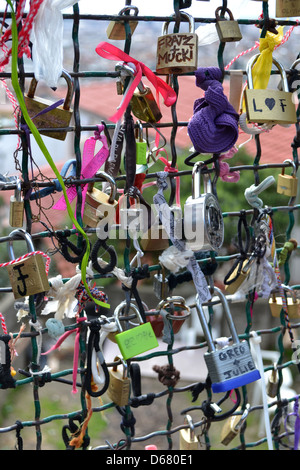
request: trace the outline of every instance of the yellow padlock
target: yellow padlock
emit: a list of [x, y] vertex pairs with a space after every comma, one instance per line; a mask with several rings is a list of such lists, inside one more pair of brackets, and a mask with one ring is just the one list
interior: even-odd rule
[[289, 162], [293, 166], [293, 170], [292, 175], [287, 175], [285, 172], [285, 167], [282, 168], [282, 173], [278, 175], [277, 186], [277, 193], [279, 194], [283, 194], [290, 197], [296, 197], [297, 195], [298, 179], [296, 176], [296, 167], [295, 163], [291, 160], [287, 159], [289, 160], [284, 160], [283, 164]]
[[[286, 300], [289, 319], [295, 319], [300, 318], [300, 301], [296, 296], [296, 292], [288, 286], [283, 285], [283, 290], [291, 295], [286, 297]], [[271, 311], [272, 316], [276, 318], [280, 316], [281, 311], [283, 307], [283, 304], [281, 296], [276, 296], [274, 292], [269, 299], [269, 304]]]

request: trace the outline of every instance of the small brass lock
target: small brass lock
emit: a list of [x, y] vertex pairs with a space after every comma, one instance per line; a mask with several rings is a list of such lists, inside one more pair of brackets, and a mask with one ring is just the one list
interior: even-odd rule
[[[108, 372], [110, 377], [109, 382], [109, 386], [107, 392], [109, 397], [116, 405], [120, 406], [125, 406], [128, 404], [130, 392], [130, 380], [127, 375], [128, 367], [126, 362], [122, 359], [123, 367], [123, 372], [121, 372], [115, 364], [112, 369]], [[117, 362], [119, 359], [119, 357], [115, 357], [114, 362]]]
[[19, 178], [17, 178], [16, 183], [16, 187], [14, 196], [11, 196], [10, 201], [10, 210], [9, 223], [11, 227], [21, 227], [23, 226], [24, 216], [24, 201], [22, 197], [21, 184], [21, 182]]
[[[174, 74], [182, 74], [195, 71], [198, 67], [198, 37], [195, 31], [194, 21], [193, 17], [185, 12], [179, 12], [183, 18], [187, 18], [189, 25], [189, 32], [168, 34], [168, 27], [171, 20], [164, 23], [163, 27], [162, 36], [158, 37], [157, 46], [156, 73], [165, 75]], [[171, 18], [175, 19], [175, 15]]]
[[[125, 21], [111, 21], [108, 26], [106, 31], [108, 39], [115, 40], [126, 40], [126, 36]], [[133, 6], [127, 6], [121, 10], [118, 14], [118, 16], [129, 15], [131, 10], [135, 11], [133, 17], [138, 15], [139, 11], [137, 7]], [[132, 36], [138, 24], [137, 20], [129, 20], [129, 25]]]
[[216, 20], [216, 27], [219, 38], [222, 43], [229, 42], [236, 42], [242, 40], [242, 34], [241, 34], [238, 22], [234, 20], [232, 12], [226, 7], [224, 13], [228, 13], [230, 19], [228, 20], [224, 18], [219, 15], [223, 7], [218, 7], [215, 12]]
[[[288, 286], [283, 285], [283, 290], [290, 294], [290, 295], [286, 297], [287, 308], [287, 312], [290, 319], [295, 319], [300, 318], [300, 300], [296, 296], [296, 292]], [[271, 311], [272, 316], [276, 318], [280, 317], [281, 309], [282, 311], [283, 304], [281, 296], [276, 296], [274, 292], [269, 300], [269, 304]]]
[[[221, 432], [221, 443], [226, 446], [230, 444], [233, 439], [238, 435], [248, 415], [250, 406], [248, 403], [245, 410], [242, 415], [233, 415], [229, 418], [225, 422]], [[241, 407], [238, 407], [236, 411], [239, 412], [241, 411]]]
[[268, 382], [266, 387], [266, 391], [267, 395], [271, 398], [275, 398], [277, 394], [279, 385], [279, 381], [278, 374], [277, 366], [278, 365], [274, 364], [274, 367], [268, 379]]
[[[73, 81], [70, 75], [66, 71], [62, 71], [62, 77], [66, 80], [68, 87], [67, 94], [63, 104], [46, 112], [44, 112], [47, 108], [54, 104], [48, 100], [35, 97], [35, 93], [38, 82], [34, 77], [32, 80], [27, 95], [24, 96], [25, 104], [30, 117], [41, 134], [58, 140], [65, 140], [68, 131], [54, 131], [51, 129], [64, 128], [69, 127], [70, 122], [73, 112], [70, 108], [73, 94]], [[41, 129], [45, 129], [50, 127], [51, 131], [44, 131]]]
[[[7, 266], [7, 270], [15, 299], [16, 299], [49, 291], [50, 287], [45, 269], [43, 258], [41, 254], [35, 254], [20, 261]], [[30, 253], [35, 251], [31, 237], [29, 233], [22, 229], [17, 229], [9, 234], [8, 250], [11, 261], [15, 259], [13, 248], [13, 241], [22, 238], [26, 241], [27, 247]]]
[[[242, 284], [247, 278], [249, 275], [252, 262], [249, 262], [251, 261], [247, 259], [242, 263], [242, 267], [239, 273], [238, 274], [238, 270], [239, 266], [236, 267], [227, 280], [225, 284], [225, 290], [226, 294], [231, 295], [233, 295], [239, 289]], [[233, 279], [235, 279], [231, 282], [229, 282]]]
[[194, 425], [192, 419], [190, 415], [186, 415], [185, 422], [185, 424], [189, 424], [189, 428], [180, 430], [180, 436], [179, 449], [182, 450], [198, 450], [199, 446], [199, 442], [197, 437], [195, 434], [195, 430]]
[[285, 160], [284, 163], [289, 162], [293, 165], [293, 170], [292, 175], [289, 175], [285, 174], [285, 170], [284, 166], [282, 169], [282, 174], [278, 175], [277, 186], [277, 193], [279, 194], [283, 194], [290, 197], [296, 197], [297, 195], [298, 179], [296, 176], [296, 168], [295, 163], [291, 160]]
[[300, 16], [300, 5], [298, 1], [292, 0], [276, 0], [276, 10], [275, 14], [276, 18], [285, 18], [296, 17]]
[[245, 101], [247, 117], [249, 122], [261, 124], [263, 123], [280, 124], [293, 124], [297, 122], [296, 110], [292, 94], [289, 90], [289, 87], [286, 73], [282, 65], [273, 57], [273, 63], [280, 72], [283, 90], [268, 89], [254, 89], [252, 73], [253, 66], [261, 55], [259, 53], [251, 58], [247, 65], [246, 70], [248, 87], [245, 91]]
[[94, 183], [89, 183], [86, 198], [86, 202], [83, 217], [83, 223], [90, 227], [99, 227], [99, 224], [102, 220], [103, 224], [107, 224], [111, 225], [114, 219], [116, 207], [118, 203], [115, 199], [117, 190], [115, 180], [105, 172], [100, 171], [95, 174], [95, 178], [102, 177], [110, 184], [110, 193], [108, 194], [94, 187]]
[[163, 251], [169, 247], [169, 238], [166, 231], [164, 227], [160, 222], [157, 215], [156, 219], [150, 229], [143, 234], [140, 241], [141, 246], [144, 251]]

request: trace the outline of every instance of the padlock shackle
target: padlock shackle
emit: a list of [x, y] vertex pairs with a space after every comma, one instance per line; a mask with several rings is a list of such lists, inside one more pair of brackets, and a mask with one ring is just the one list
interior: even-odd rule
[[[110, 189], [111, 187], [108, 203], [113, 204], [114, 203], [117, 192], [117, 188], [116, 183], [113, 177], [107, 173], [103, 171], [99, 171], [95, 174], [95, 178], [102, 178], [107, 182], [110, 184]], [[93, 186], [94, 186], [94, 182], [90, 182], [88, 186], [88, 192], [92, 192]]]
[[130, 5], [125, 7], [121, 10], [120, 11], [118, 15], [120, 16], [128, 13], [125, 12], [132, 10], [134, 10], [134, 15], [131, 16], [137, 16], [139, 12], [139, 10], [136, 6]]
[[[119, 316], [123, 308], [127, 306], [127, 302], [126, 301], [122, 301], [115, 309], [113, 315], [119, 332], [121, 332], [123, 331], [119, 318]], [[135, 304], [131, 303], [129, 305], [129, 309], [135, 310], [134, 311], [135, 313], [137, 318], [138, 318], [140, 324], [143, 324], [144, 322], [138, 308]]]
[[[253, 89], [254, 85], [253, 84], [252, 69], [254, 65], [258, 59], [261, 54], [256, 54], [251, 58], [247, 64], [246, 69], [246, 73], [247, 79], [248, 89]], [[278, 60], [273, 57], [272, 59], [272, 63], [277, 67], [280, 73], [282, 80], [282, 82], [283, 90], [287, 92], [289, 91], [289, 87], [287, 77], [285, 70], [283, 66]]]
[[199, 198], [201, 195], [201, 187], [200, 189], [201, 180], [200, 182], [201, 175], [203, 176], [204, 184], [204, 192], [207, 193], [212, 193], [212, 183], [210, 177], [208, 173], [203, 173], [202, 175], [202, 167], [205, 167], [205, 163], [203, 161], [199, 161], [194, 164], [192, 172], [192, 198], [195, 199]]
[[[63, 108], [64, 110], [69, 111], [70, 109], [72, 99], [74, 90], [74, 86], [72, 78], [70, 74], [65, 70], [63, 70], [61, 76], [62, 77], [66, 80], [68, 87], [67, 93], [64, 101]], [[33, 77], [30, 83], [28, 91], [27, 96], [32, 99], [34, 98], [38, 82], [35, 77]]]
[[23, 229], [17, 229], [13, 231], [8, 235], [9, 239], [7, 243], [9, 258], [10, 256], [10, 260], [14, 260], [15, 259], [15, 255], [13, 249], [13, 241], [15, 240], [19, 240], [20, 238], [25, 240], [27, 245], [28, 253], [33, 252], [35, 251], [31, 235]]
[[202, 329], [208, 345], [208, 348], [209, 352], [215, 352], [216, 350], [210, 330], [204, 313], [202, 304], [199, 302], [199, 298], [197, 293], [195, 306], [199, 318]]
[[21, 202], [22, 198], [22, 190], [21, 181], [19, 177], [17, 177], [16, 180], [16, 186], [14, 196], [15, 194], [15, 199], [17, 202]]
[[215, 10], [215, 13], [216, 21], [222, 21], [226, 20], [225, 18], [221, 18], [219, 14], [220, 11], [222, 11], [225, 13], [223, 14], [228, 13], [229, 15], [230, 21], [234, 21], [234, 18], [232, 13], [230, 9], [228, 8], [224, 8], [224, 10], [222, 5]]
[[[296, 165], [294, 161], [290, 159], [285, 159], [283, 163], [290, 163], [293, 168], [292, 176], [296, 176], [297, 170]], [[283, 167], [282, 170], [282, 175], [284, 175], [285, 171], [285, 167]]]
[[189, 317], [191, 312], [189, 307], [186, 303], [184, 298], [180, 296], [176, 296], [172, 297], [172, 296], [166, 298], [159, 302], [157, 309], [158, 310], [164, 310], [168, 308], [171, 304], [174, 304], [174, 306], [177, 306], [187, 311], [188, 312], [184, 315], [177, 316], [167, 313], [167, 318], [171, 320], [184, 320]]
[[297, 298], [296, 291], [290, 287], [286, 285], [282, 284], [282, 286], [283, 290], [290, 294], [293, 300], [293, 303], [297, 303]]
[[[180, 11], [180, 15], [188, 19], [189, 27], [189, 31], [190, 33], [194, 33], [195, 29], [195, 21], [192, 15], [182, 11]], [[176, 16], [177, 15], [173, 14], [170, 20], [166, 21], [163, 25], [162, 30], [162, 35], [164, 35], [168, 34], [168, 27], [171, 22], [176, 20]]]

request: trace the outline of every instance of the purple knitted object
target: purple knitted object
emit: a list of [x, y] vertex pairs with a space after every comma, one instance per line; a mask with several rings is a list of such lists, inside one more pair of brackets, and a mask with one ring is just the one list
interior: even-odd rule
[[223, 87], [219, 80], [222, 78], [222, 70], [213, 66], [208, 68], [199, 68], [195, 73], [197, 86], [205, 90], [204, 98], [197, 99], [194, 103], [193, 115], [189, 122], [187, 130], [190, 138], [196, 151], [200, 153], [222, 153], [232, 149], [239, 136], [238, 125], [239, 116], [224, 94]]

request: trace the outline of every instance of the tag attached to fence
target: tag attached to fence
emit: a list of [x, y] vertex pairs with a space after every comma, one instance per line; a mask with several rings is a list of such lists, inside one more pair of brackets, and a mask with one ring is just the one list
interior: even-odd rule
[[158, 342], [151, 325], [149, 322], [147, 322], [140, 325], [120, 333], [115, 336], [115, 339], [118, 345], [124, 359], [126, 360], [133, 357], [155, 348], [158, 347]]

